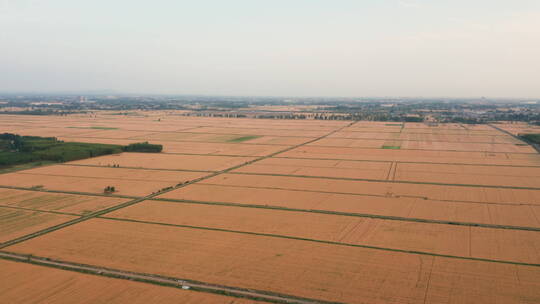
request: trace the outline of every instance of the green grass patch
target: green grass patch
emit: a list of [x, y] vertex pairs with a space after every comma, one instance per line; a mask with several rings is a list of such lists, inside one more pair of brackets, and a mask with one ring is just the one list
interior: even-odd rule
[[400, 146], [392, 146], [388, 145], [384, 145], [380, 148], [385, 149], [400, 149]]
[[398, 126], [403, 127], [403, 124], [387, 123], [389, 124], [385, 124], [385, 126]]
[[540, 144], [540, 134], [521, 134], [518, 136], [524, 139], [529, 142], [535, 143], [536, 144]]
[[237, 143], [238, 142], [242, 142], [254, 139], [261, 137], [262, 136], [242, 136], [244, 137], [239, 137], [228, 140], [227, 142], [233, 142]]

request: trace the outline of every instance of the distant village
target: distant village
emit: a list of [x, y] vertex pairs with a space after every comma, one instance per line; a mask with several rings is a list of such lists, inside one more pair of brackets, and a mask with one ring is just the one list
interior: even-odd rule
[[111, 111], [110, 115], [144, 115], [144, 111], [167, 111], [185, 116], [241, 118], [276, 119], [348, 120], [418, 122], [441, 123], [446, 122], [472, 124], [485, 123], [496, 121], [514, 121], [540, 124], [540, 100], [528, 99], [491, 99], [483, 98], [473, 99], [379, 98], [299, 98], [253, 97], [168, 96], [98, 95], [5, 95], [0, 97], [0, 114], [49, 115], [63, 115], [77, 113], [86, 113], [90, 114], [94, 111]]

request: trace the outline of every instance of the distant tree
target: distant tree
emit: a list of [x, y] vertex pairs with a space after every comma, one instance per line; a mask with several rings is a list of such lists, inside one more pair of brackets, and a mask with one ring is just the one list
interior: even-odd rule
[[162, 151], [163, 147], [162, 145], [152, 144], [147, 143], [149, 142], [144, 142], [140, 143], [134, 143], [123, 147], [124, 152], [139, 152], [154, 153], [158, 153]]
[[104, 193], [107, 194], [108, 194], [116, 192], [116, 190], [114, 186], [107, 186], [106, 188], [105, 186]]

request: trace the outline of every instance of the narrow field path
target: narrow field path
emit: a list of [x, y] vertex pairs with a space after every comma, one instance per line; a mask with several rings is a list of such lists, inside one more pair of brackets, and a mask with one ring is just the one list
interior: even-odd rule
[[518, 136], [515, 135], [507, 131], [496, 126], [492, 124], [487, 124], [491, 127], [514, 138], [522, 142], [526, 143], [532, 147], [539, 153], [540, 153], [540, 145], [538, 144], [528, 142]]
[[256, 290], [232, 287], [219, 285], [179, 278], [168, 277], [157, 275], [131, 272], [90, 265], [86, 265], [56, 260], [28, 255], [0, 251], [0, 258], [8, 260], [33, 264], [89, 274], [141, 282], [190, 290], [224, 295], [235, 297], [277, 303], [304, 304], [341, 304], [338, 302], [331, 302], [319, 300], [303, 298], [290, 295], [286, 295], [267, 291]]

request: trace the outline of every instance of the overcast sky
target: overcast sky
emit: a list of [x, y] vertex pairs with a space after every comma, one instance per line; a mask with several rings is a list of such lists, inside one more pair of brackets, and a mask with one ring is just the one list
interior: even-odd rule
[[88, 0], [0, 0], [0, 91], [67, 91], [112, 89], [121, 92], [227, 95], [314, 96], [357, 96], [540, 97], [540, 0], [258, 0]]

